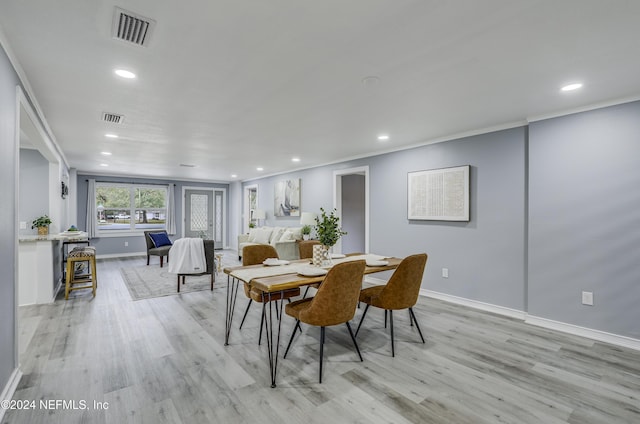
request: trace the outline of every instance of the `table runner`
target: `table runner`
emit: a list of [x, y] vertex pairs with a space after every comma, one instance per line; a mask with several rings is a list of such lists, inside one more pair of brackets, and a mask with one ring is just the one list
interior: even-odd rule
[[[300, 272], [313, 266], [306, 262], [293, 262], [287, 265], [273, 266], [267, 266], [251, 268], [243, 268], [232, 271], [230, 275], [235, 278], [245, 282], [249, 282], [254, 279], [289, 274], [295, 274]], [[383, 260], [386, 256], [371, 254], [349, 256], [344, 258], [332, 259], [334, 265], [340, 263], [359, 260], [372, 261]], [[325, 269], [329, 269], [331, 267], [324, 267]]]

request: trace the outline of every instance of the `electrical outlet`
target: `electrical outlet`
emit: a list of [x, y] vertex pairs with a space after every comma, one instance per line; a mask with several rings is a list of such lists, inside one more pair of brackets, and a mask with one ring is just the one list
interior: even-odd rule
[[128, 241], [125, 241], [124, 244], [125, 247], [128, 247]]
[[442, 268], [442, 277], [444, 278], [448, 278], [449, 276], [449, 272], [448, 268]]
[[594, 301], [593, 292], [589, 292], [583, 291], [582, 294], [582, 304], [585, 305], [592, 306], [594, 305]]
[[27, 227], [27, 223], [23, 221], [22, 220], [19, 224], [19, 229], [26, 229]]

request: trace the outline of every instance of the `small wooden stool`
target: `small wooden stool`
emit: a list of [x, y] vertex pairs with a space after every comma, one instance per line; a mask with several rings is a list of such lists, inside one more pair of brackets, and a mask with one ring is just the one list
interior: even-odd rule
[[[95, 247], [91, 246], [86, 247], [76, 247], [68, 254], [67, 263], [67, 267], [65, 285], [65, 299], [68, 300], [69, 292], [73, 290], [85, 289], [92, 288], [93, 296], [95, 297], [97, 286], [96, 258]], [[90, 269], [82, 273], [76, 274], [75, 269], [75, 264], [79, 262], [88, 262], [90, 266]], [[76, 286], [73, 285], [86, 283], [84, 285]]]

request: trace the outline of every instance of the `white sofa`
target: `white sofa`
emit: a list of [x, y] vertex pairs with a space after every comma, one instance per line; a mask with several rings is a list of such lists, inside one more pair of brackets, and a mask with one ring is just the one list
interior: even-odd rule
[[238, 256], [240, 260], [242, 256], [242, 250], [245, 246], [259, 244], [271, 244], [276, 250], [280, 259], [287, 260], [292, 260], [299, 259], [298, 241], [302, 239], [301, 227], [260, 227], [258, 228], [252, 228], [248, 234], [243, 234], [238, 236]]

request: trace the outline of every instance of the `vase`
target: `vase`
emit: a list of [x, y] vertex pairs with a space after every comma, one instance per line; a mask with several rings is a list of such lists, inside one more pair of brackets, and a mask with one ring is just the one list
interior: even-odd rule
[[324, 267], [331, 266], [332, 264], [329, 251], [330, 247], [323, 245], [313, 245], [313, 266]]
[[38, 231], [38, 235], [43, 236], [49, 235], [48, 234], [48, 228], [47, 226], [43, 226], [41, 227], [37, 227]]

